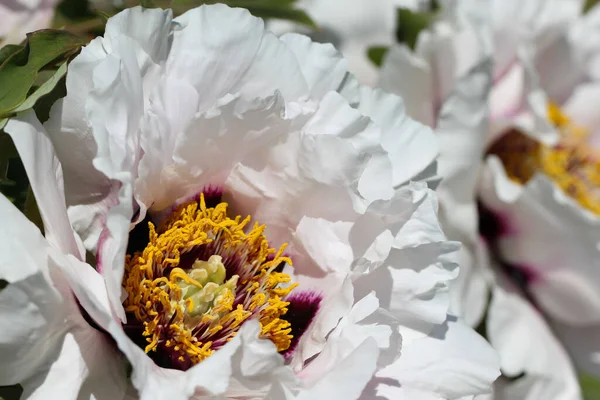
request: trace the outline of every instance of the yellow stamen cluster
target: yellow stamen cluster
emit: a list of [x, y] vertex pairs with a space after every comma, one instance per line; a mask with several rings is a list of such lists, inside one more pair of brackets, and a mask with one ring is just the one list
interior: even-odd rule
[[[243, 219], [239, 216], [232, 219], [227, 216], [227, 203], [221, 203], [213, 208], [207, 208], [203, 194], [198, 202], [194, 201], [178, 207], [159, 229], [149, 222], [149, 243], [143, 251], [127, 257], [123, 285], [128, 295], [124, 303], [126, 310], [145, 326], [143, 333], [147, 341], [146, 352], [155, 351], [161, 345], [178, 353], [180, 361], [200, 362], [235, 336], [241, 324], [249, 318], [258, 320], [262, 328], [262, 337], [272, 340], [280, 352], [289, 348], [292, 339], [290, 322], [280, 318], [286, 314], [289, 303], [283, 300], [297, 284], [290, 284], [290, 275], [274, 271], [280, 263], [291, 263], [290, 259], [283, 256], [285, 244], [277, 251], [269, 246], [264, 234], [265, 226], [255, 223], [251, 229], [246, 229], [251, 217]], [[197, 260], [183, 270], [180, 266], [182, 255], [203, 248], [211, 254], [207, 260]], [[223, 259], [236, 263], [234, 274], [225, 282], [226, 270]]]
[[559, 143], [552, 147], [536, 141], [515, 130], [509, 132], [490, 148], [489, 153], [497, 155], [502, 161], [509, 177], [516, 182], [524, 184], [537, 172], [542, 172], [550, 178], [568, 195], [574, 199], [582, 206], [596, 214], [600, 214], [600, 157], [599, 153], [587, 145], [588, 131], [574, 124], [557, 106], [550, 104], [548, 110], [548, 116], [558, 130], [561, 136]]

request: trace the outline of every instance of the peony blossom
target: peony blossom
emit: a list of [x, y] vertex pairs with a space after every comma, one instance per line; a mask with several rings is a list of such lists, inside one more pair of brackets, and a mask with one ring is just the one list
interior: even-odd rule
[[[488, 186], [479, 187], [484, 155], [490, 142], [510, 126], [517, 126], [544, 140], [551, 141], [554, 130], [544, 114], [535, 114], [539, 109], [545, 110], [545, 100], [527, 44], [531, 38], [541, 38], [574, 14], [567, 2], [530, 2], [523, 8], [522, 2], [480, 2], [464, 0], [445, 4], [437, 21], [419, 35], [414, 51], [402, 44], [393, 46], [384, 60], [380, 76], [380, 87], [406, 98], [408, 114], [434, 128], [441, 144], [439, 171], [443, 179], [438, 189], [443, 227], [451, 239], [460, 240], [464, 245], [461, 255], [461, 275], [453, 293], [453, 309], [471, 325], [485, 327], [487, 337], [500, 355], [503, 374], [494, 387], [494, 398], [526, 399], [553, 398], [577, 399], [581, 396], [572, 365], [561, 345], [537, 310], [496, 264], [491, 269], [488, 246], [479, 237], [479, 225], [487, 226], [489, 213], [479, 214], [477, 204], [479, 193], [485, 201], [494, 190]], [[529, 204], [528, 214], [541, 205], [537, 202]], [[520, 43], [519, 49], [509, 47], [506, 43]], [[517, 87], [513, 76], [520, 76]], [[513, 110], [509, 112], [502, 111], [502, 107]], [[521, 240], [514, 237], [515, 246]]]
[[[60, 267], [81, 307], [130, 362], [132, 383], [141, 399], [185, 399], [206, 397], [296, 399], [424, 397], [438, 400], [485, 394], [498, 374], [497, 356], [481, 337], [448, 313], [448, 290], [458, 271], [454, 256], [459, 244], [446, 240], [437, 220], [437, 200], [424, 181], [433, 178], [436, 149], [431, 130], [406, 116], [401, 98], [360, 86], [347, 72], [344, 58], [330, 45], [312, 43], [308, 38], [293, 34], [277, 38], [246, 11], [219, 5], [196, 8], [173, 20], [169, 10], [133, 8], [108, 20], [105, 36], [92, 41], [69, 66], [66, 97], [55, 105], [44, 128], [23, 116], [6, 129], [14, 136], [32, 128], [51, 140], [62, 168], [70, 221], [96, 259], [96, 272], [90, 266]], [[38, 202], [45, 203], [44, 182], [34, 182]]]
[[54, 9], [57, 3], [57, 0], [40, 0], [36, 1], [4, 1], [0, 2], [0, 32], [0, 47], [9, 44], [17, 44], [25, 39], [27, 33], [50, 27], [54, 13]]
[[[530, 93], [528, 98], [537, 98], [540, 105], [530, 110], [507, 114], [498, 119], [500, 130], [496, 128], [482, 180], [481, 198], [493, 224], [488, 224], [486, 231], [492, 245], [510, 271], [520, 276], [533, 300], [549, 317], [555, 330], [571, 354], [577, 367], [600, 377], [600, 365], [596, 356], [600, 348], [597, 338], [600, 314], [598, 267], [600, 228], [598, 186], [598, 168], [600, 164], [597, 117], [591, 106], [599, 96], [597, 89], [597, 44], [599, 8], [594, 6], [587, 14], [581, 15], [582, 2], [564, 2], [560, 6], [547, 8], [545, 12], [548, 29], [533, 40], [521, 41], [522, 54], [529, 54], [530, 65], [539, 94]], [[508, 76], [499, 81], [498, 86], [516, 89], [519, 83]], [[542, 121], [537, 125], [551, 128], [538, 129], [519, 123], [528, 120]], [[492, 110], [497, 109], [492, 100]]]

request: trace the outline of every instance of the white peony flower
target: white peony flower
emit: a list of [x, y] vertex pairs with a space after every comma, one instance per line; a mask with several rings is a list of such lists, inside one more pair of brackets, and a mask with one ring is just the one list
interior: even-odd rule
[[516, 129], [494, 141], [484, 172], [481, 191], [483, 203], [493, 217], [495, 227], [488, 229], [489, 236], [504, 262], [523, 279], [534, 300], [549, 317], [555, 330], [571, 354], [578, 369], [600, 376], [600, 361], [594, 355], [600, 351], [598, 336], [600, 324], [600, 282], [598, 273], [600, 250], [600, 205], [598, 168], [600, 164], [597, 117], [591, 106], [600, 95], [597, 89], [598, 70], [596, 58], [599, 53], [597, 42], [600, 8], [596, 7], [581, 16], [581, 2], [565, 2], [566, 12], [550, 8], [546, 14], [553, 15], [553, 34], [542, 35], [531, 47], [531, 62], [541, 94], [540, 107], [521, 113], [517, 118], [541, 121], [552, 130], [532, 129], [515, 124]]
[[[131, 380], [142, 399], [184, 399], [219, 395], [231, 398], [360, 398], [417, 396], [434, 399], [451, 399], [485, 393], [498, 374], [496, 355], [482, 338], [448, 314], [448, 286], [458, 272], [453, 256], [458, 244], [446, 241], [437, 222], [437, 200], [421, 179], [430, 178], [436, 151], [431, 131], [406, 116], [401, 98], [359, 86], [346, 71], [345, 62], [332, 46], [316, 44], [299, 35], [286, 35], [279, 39], [264, 30], [262, 21], [241, 10], [220, 5], [199, 7], [173, 20], [170, 11], [133, 8], [109, 19], [104, 37], [93, 40], [69, 66], [66, 98], [57, 104], [43, 130], [25, 119], [10, 130], [15, 138], [24, 128], [37, 129], [52, 140], [63, 170], [69, 217], [88, 248], [94, 251], [106, 291], [90, 289], [77, 268], [61, 267], [80, 303], [103, 332], [108, 333], [133, 366]], [[43, 182], [38, 182], [37, 202], [44, 203]]]
[[[507, 43], [527, 43], [527, 38], [549, 35], [549, 27], [554, 28], [562, 18], [568, 18], [571, 6], [565, 2], [546, 2], [549, 8], [554, 6], [557, 13], [552, 15], [542, 2], [530, 2], [524, 8], [522, 2], [481, 2], [465, 0], [445, 3], [438, 21], [420, 34], [414, 52], [405, 45], [393, 46], [383, 62], [379, 84], [385, 89], [401, 95], [407, 100], [408, 114], [433, 127], [441, 143], [439, 171], [443, 179], [438, 189], [443, 227], [449, 237], [465, 244], [461, 253], [461, 273], [453, 298], [453, 309], [473, 326], [484, 324], [487, 328], [487, 337], [500, 354], [503, 373], [515, 380], [501, 378], [494, 387], [494, 398], [562, 398], [577, 399], [581, 397], [572, 365], [542, 318], [510, 284], [498, 267], [491, 269], [486, 247], [479, 238], [478, 226], [488, 214], [479, 215], [477, 207], [478, 185], [484, 153], [490, 140], [506, 130], [507, 126], [518, 126], [545, 138], [555, 133], [543, 114], [532, 116], [535, 111], [546, 106], [543, 93], [537, 84], [537, 74], [527, 54], [507, 47]], [[505, 114], [498, 108], [512, 105], [519, 112]], [[493, 190], [484, 186], [479, 191], [485, 200]], [[533, 353], [540, 355], [535, 361], [518, 355]], [[529, 214], [541, 204], [529, 202]], [[488, 117], [488, 98], [491, 85], [491, 113]], [[493, 73], [489, 59], [492, 54], [495, 62]], [[520, 75], [517, 87], [513, 75]], [[536, 31], [539, 36], [531, 36], [530, 30]], [[539, 239], [538, 244], [545, 246], [546, 242]], [[489, 295], [491, 300], [485, 315]]]
[[[483, 203], [502, 221], [501, 231], [495, 233], [496, 243], [504, 261], [528, 273], [529, 287], [540, 306], [554, 318], [569, 324], [582, 325], [600, 322], [599, 282], [597, 272], [599, 251], [597, 244], [600, 239], [600, 198], [597, 193], [600, 182], [597, 172], [600, 153], [592, 148], [593, 132], [596, 127], [588, 104], [593, 97], [594, 78], [593, 61], [594, 54], [587, 41], [581, 38], [593, 36], [593, 21], [600, 16], [600, 9], [596, 9], [562, 30], [550, 43], [536, 48], [534, 61], [535, 73], [539, 74], [540, 87], [548, 97], [536, 112], [522, 112], [522, 118], [543, 120], [544, 124], [551, 127], [552, 139], [538, 141], [535, 137], [527, 136], [541, 131], [512, 124], [513, 130], [508, 132], [509, 125], [493, 143], [490, 149], [481, 191]], [[561, 59], [565, 62], [552, 62]]]
[[27, 33], [42, 29], [49, 28], [51, 24], [57, 0], [18, 0], [14, 1], [4, 0], [0, 2], [0, 31], [0, 47], [9, 44], [17, 44], [25, 39]]

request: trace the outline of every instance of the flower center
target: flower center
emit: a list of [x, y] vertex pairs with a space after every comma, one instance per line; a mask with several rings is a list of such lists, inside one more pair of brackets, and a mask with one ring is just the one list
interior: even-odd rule
[[208, 209], [202, 193], [199, 201], [188, 202], [177, 208], [158, 230], [149, 222], [149, 241], [144, 250], [127, 256], [123, 284], [128, 296], [124, 302], [125, 311], [142, 326], [141, 333], [145, 340], [145, 352], [166, 352], [179, 369], [186, 369], [206, 358], [234, 337], [243, 322], [249, 319], [257, 319], [262, 328], [261, 337], [272, 340], [280, 352], [289, 348], [293, 338], [291, 324], [282, 317], [287, 313], [289, 302], [283, 300], [298, 284], [290, 284], [290, 275], [278, 271], [281, 263], [291, 264], [291, 260], [283, 255], [286, 245], [277, 250], [270, 247], [264, 234], [265, 226], [257, 223], [250, 229], [246, 229], [252, 218], [237, 216], [232, 219], [227, 216], [227, 203], [222, 202]]
[[582, 206], [596, 214], [600, 214], [600, 156], [597, 151], [590, 147], [587, 142], [589, 133], [585, 129], [574, 124], [557, 106], [550, 104], [548, 110], [548, 116], [560, 133], [560, 142], [553, 147], [545, 145], [530, 138], [516, 130], [511, 130], [490, 147], [489, 153], [497, 155], [503, 163], [509, 177], [520, 184], [524, 184], [537, 172], [542, 172], [554, 181], [564, 192], [575, 200]]

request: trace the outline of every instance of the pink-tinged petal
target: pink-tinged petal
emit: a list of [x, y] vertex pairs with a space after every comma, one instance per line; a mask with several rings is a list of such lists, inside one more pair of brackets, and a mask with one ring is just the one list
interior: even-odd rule
[[16, 0], [14, 1], [5, 1], [0, 4], [0, 19], [3, 23], [0, 26], [0, 46], [12, 44], [18, 44], [27, 38], [25, 34], [42, 29], [46, 29], [50, 27], [54, 16], [54, 9], [57, 4], [57, 0]]
[[589, 144], [597, 149], [600, 149], [600, 117], [594, 109], [594, 104], [600, 97], [600, 84], [595, 82], [579, 85], [572, 93], [568, 100], [563, 104], [562, 109], [567, 116], [578, 125], [587, 129], [590, 135], [588, 138]]
[[[539, 77], [534, 64], [535, 55], [538, 50], [533, 44], [532, 40], [525, 40], [519, 44], [517, 53], [519, 64], [514, 65], [502, 84], [495, 84], [491, 94], [492, 122], [491, 134], [489, 135], [487, 144], [491, 144], [510, 128], [516, 128], [532, 138], [548, 145], [554, 145], [558, 140], [558, 133], [547, 117], [548, 99], [540, 84]], [[506, 109], [506, 104], [514, 105]], [[496, 87], [500, 88], [496, 92]]]
[[599, 250], [597, 244], [600, 240], [600, 218], [582, 208], [544, 175], [537, 174], [522, 187], [508, 179], [498, 159], [491, 157], [484, 172], [480, 193], [484, 206], [508, 219], [512, 229], [498, 238], [495, 244], [503, 261], [509, 264], [524, 267], [532, 270], [528, 273], [535, 278], [528, 287], [542, 309], [554, 318], [567, 323], [579, 325], [597, 323], [600, 315], [600, 289], [596, 283], [599, 267]]

